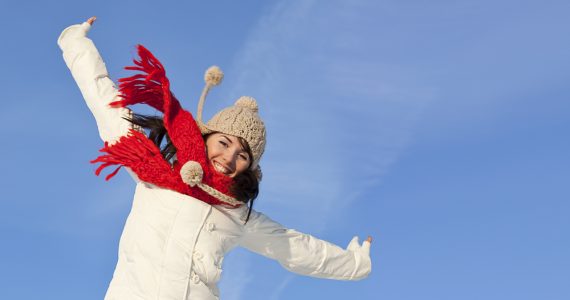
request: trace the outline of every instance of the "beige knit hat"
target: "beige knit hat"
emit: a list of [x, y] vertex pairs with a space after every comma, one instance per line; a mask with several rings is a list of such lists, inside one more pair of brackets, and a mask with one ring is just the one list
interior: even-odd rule
[[197, 115], [197, 122], [203, 135], [215, 132], [219, 132], [235, 136], [240, 137], [246, 140], [252, 152], [253, 158], [250, 168], [252, 170], [258, 169], [258, 164], [264, 151], [266, 142], [266, 132], [264, 123], [258, 114], [258, 107], [256, 101], [253, 97], [243, 96], [236, 100], [233, 106], [228, 107], [220, 111], [205, 124], [202, 122], [202, 112], [205, 99], [211, 87], [219, 84], [223, 78], [223, 73], [218, 67], [214, 66], [206, 70], [205, 79], [206, 85], [199, 100]]

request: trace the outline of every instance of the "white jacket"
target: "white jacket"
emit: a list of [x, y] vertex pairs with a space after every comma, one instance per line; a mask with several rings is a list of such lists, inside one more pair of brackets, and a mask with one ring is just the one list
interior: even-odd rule
[[[139, 299], [218, 299], [219, 293], [217, 287], [224, 255], [234, 247], [241, 246], [277, 261], [288, 270], [300, 274], [331, 279], [354, 280], [365, 278], [371, 270], [371, 261], [369, 257], [369, 242], [359, 243], [355, 236], [346, 250], [325, 241], [284, 227], [258, 212], [252, 211], [249, 221], [244, 224], [247, 207], [231, 208], [212, 206], [194, 198], [140, 181], [134, 174], [130, 172], [137, 183], [132, 209], [127, 219], [119, 244], [118, 262], [105, 298], [122, 300]], [[110, 108], [107, 104], [117, 97], [118, 91], [109, 77], [104, 63], [93, 43], [86, 35], [91, 26], [87, 23], [67, 27], [59, 36], [58, 43], [63, 52], [64, 59], [96, 120], [101, 138], [105, 141], [114, 142], [131, 128], [131, 124], [122, 118], [129, 115], [130, 111], [125, 108]]]

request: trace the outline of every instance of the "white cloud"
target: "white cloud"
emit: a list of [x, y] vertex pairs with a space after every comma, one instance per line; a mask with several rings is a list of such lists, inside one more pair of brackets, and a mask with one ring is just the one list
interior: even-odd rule
[[265, 172], [262, 199], [269, 206], [282, 201], [312, 216], [311, 227], [319, 227], [327, 222], [327, 214], [319, 213], [344, 201], [343, 195], [354, 189], [354, 184], [380, 177], [397, 158], [399, 152], [409, 144], [414, 123], [426, 103], [433, 95], [433, 90], [411, 86], [414, 70], [400, 68], [377, 57], [375, 51], [383, 41], [374, 40], [375, 12], [380, 7], [366, 0], [350, 4], [338, 1], [324, 3], [311, 1], [303, 2], [290, 2], [282, 1], [261, 20], [238, 54], [231, 73], [240, 75], [230, 90], [235, 95], [247, 93], [259, 98], [261, 115], [266, 119], [268, 130], [268, 147], [262, 163]]
[[243, 298], [242, 295], [254, 278], [248, 271], [249, 259], [248, 257], [252, 254], [242, 249], [238, 249], [233, 251], [226, 256], [224, 266], [223, 264], [224, 269], [221, 282], [220, 281], [221, 298], [229, 300], [238, 300]]
[[[280, 211], [279, 220], [286, 224], [291, 220], [295, 220], [294, 226], [310, 228], [312, 233], [323, 230], [328, 222], [352, 201], [357, 200], [361, 190], [377, 185], [380, 179], [410, 142], [414, 123], [435, 91], [414, 85], [415, 70], [401, 68], [377, 57], [375, 50], [381, 42], [374, 39], [377, 4], [367, 1], [346, 3], [341, 1], [316, 2], [312, 1], [294, 2], [282, 1], [260, 21], [236, 57], [234, 65], [230, 72], [239, 76], [230, 89], [232, 97], [247, 93], [258, 99], [261, 113], [268, 127], [268, 146], [263, 160], [264, 180], [258, 206], [262, 204], [264, 211]], [[272, 298], [276, 299], [291, 279], [287, 277]], [[235, 276], [227, 276], [225, 280], [234, 280]], [[242, 267], [247, 267], [246, 261], [242, 260]]]
[[279, 300], [282, 293], [291, 283], [295, 277], [292, 275], [288, 275], [280, 284], [275, 290], [269, 299], [272, 300]]

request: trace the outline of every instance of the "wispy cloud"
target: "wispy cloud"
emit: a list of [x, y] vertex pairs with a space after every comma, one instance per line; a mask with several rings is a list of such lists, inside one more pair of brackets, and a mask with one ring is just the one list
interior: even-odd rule
[[293, 275], [289, 275], [283, 280], [282, 280], [278, 287], [277, 287], [273, 293], [269, 298], [271, 300], [279, 300], [282, 293], [291, 283], [294, 279], [294, 277]]
[[[418, 86], [413, 80], [415, 70], [401, 68], [377, 56], [376, 50], [384, 43], [375, 38], [377, 5], [371, 1], [356, 1], [349, 4], [342, 1], [317, 2], [313, 1], [291, 2], [282, 0], [260, 20], [236, 58], [231, 73], [239, 75], [229, 92], [232, 97], [242, 94], [251, 94], [259, 100], [261, 113], [268, 127], [268, 144], [262, 164], [264, 177], [260, 201], [266, 211], [280, 211], [280, 221], [295, 220], [295, 226], [310, 228], [313, 233], [323, 230], [327, 223], [346, 206], [357, 200], [361, 191], [379, 184], [380, 179], [397, 160], [400, 154], [411, 142], [414, 123], [434, 93], [430, 88]], [[285, 287], [292, 277], [287, 277], [281, 286]], [[281, 289], [272, 297], [278, 300]]]
[[[353, 190], [354, 184], [381, 176], [410, 142], [414, 123], [435, 91], [431, 88], [418, 86], [413, 79], [415, 70], [396, 66], [378, 56], [375, 51], [383, 42], [375, 39], [375, 12], [379, 6], [367, 0], [349, 4], [339, 1], [323, 3], [311, 1], [293, 2], [282, 1], [261, 19], [236, 57], [232, 72], [240, 75], [229, 92], [234, 96], [245, 93], [258, 97], [261, 112], [268, 126], [268, 148], [262, 163], [265, 173], [262, 197], [265, 203], [287, 203], [293, 207], [308, 209], [314, 220], [315, 212], [343, 201], [345, 192]], [[326, 215], [318, 213], [317, 222], [313, 226], [326, 222]]]
[[248, 258], [251, 254], [242, 249], [236, 249], [226, 256], [224, 265], [224, 269], [221, 282], [220, 281], [221, 298], [229, 300], [237, 300], [242, 299], [243, 294], [246, 290], [253, 279], [253, 276], [248, 272], [249, 258]]

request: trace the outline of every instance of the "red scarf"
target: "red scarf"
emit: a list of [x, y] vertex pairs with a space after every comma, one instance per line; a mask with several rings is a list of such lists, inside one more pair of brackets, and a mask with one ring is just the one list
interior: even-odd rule
[[220, 204], [227, 204], [212, 196], [197, 187], [191, 187], [182, 181], [180, 170], [187, 161], [195, 161], [200, 164], [204, 172], [202, 182], [227, 195], [232, 196], [229, 189], [233, 182], [232, 178], [214, 171], [207, 158], [204, 141], [199, 128], [191, 113], [183, 109], [178, 101], [170, 90], [170, 85], [163, 66], [153, 54], [142, 45], [138, 45], [137, 49], [141, 60], [132, 60], [136, 66], [129, 66], [124, 69], [141, 72], [130, 77], [119, 79], [119, 88], [121, 100], [110, 103], [111, 107], [124, 107], [136, 104], [146, 104], [163, 113], [164, 125], [173, 144], [177, 150], [176, 155], [177, 160], [172, 167], [162, 156], [159, 148], [141, 132], [131, 129], [127, 135], [122, 137], [112, 145], [107, 142], [100, 152], [106, 153], [94, 159], [91, 163], [102, 163], [96, 170], [96, 175], [100, 174], [103, 169], [113, 165], [120, 165], [113, 172], [106, 176], [106, 180], [112, 178], [119, 170], [123, 166], [130, 168], [141, 180], [163, 188], [170, 189], [193, 197], [213, 205]]

